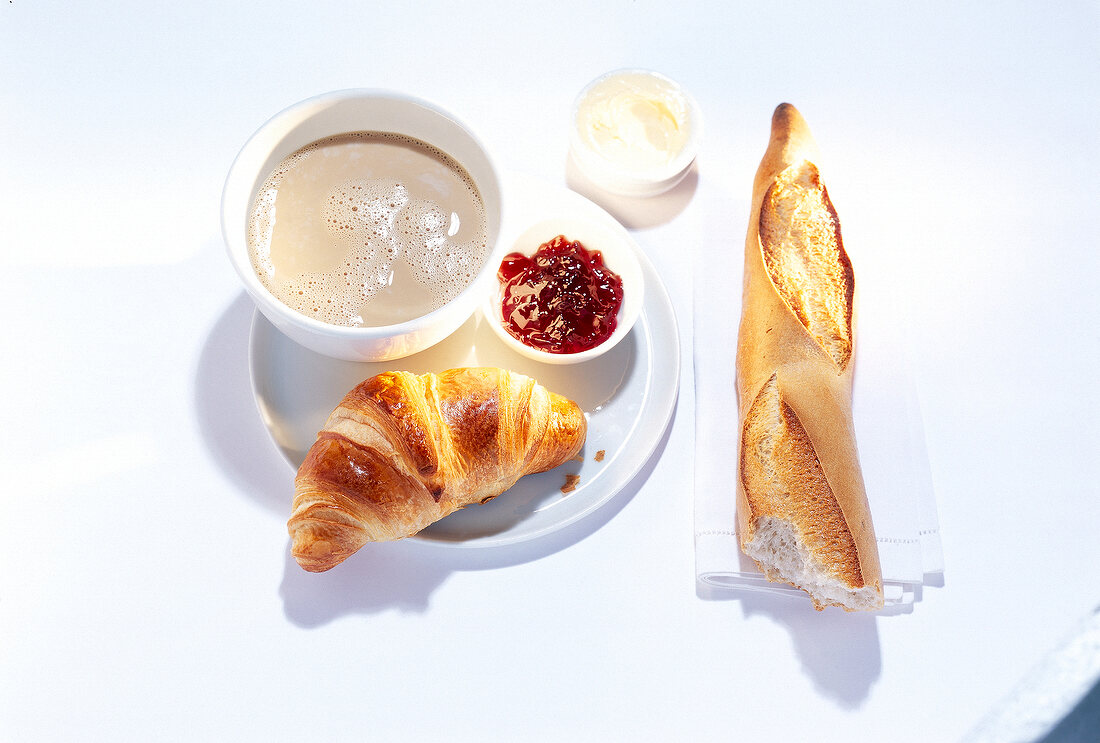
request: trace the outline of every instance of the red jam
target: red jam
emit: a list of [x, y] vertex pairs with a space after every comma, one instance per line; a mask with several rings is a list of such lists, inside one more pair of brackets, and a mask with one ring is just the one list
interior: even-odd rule
[[542, 245], [530, 258], [516, 251], [505, 257], [498, 271], [498, 278], [502, 285], [502, 305], [504, 324], [510, 334], [528, 346], [552, 353], [577, 353], [597, 346], [611, 336], [617, 325], [617, 314], [623, 299], [622, 279], [605, 266], [600, 252], [587, 250], [581, 243], [560, 235]]

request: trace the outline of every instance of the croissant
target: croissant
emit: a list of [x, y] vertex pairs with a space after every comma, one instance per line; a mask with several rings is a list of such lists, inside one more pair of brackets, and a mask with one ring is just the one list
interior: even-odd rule
[[549, 470], [575, 457], [585, 441], [587, 424], [580, 406], [521, 374], [497, 368], [463, 368], [419, 376], [406, 372], [387, 372], [368, 379], [350, 391], [329, 418], [297, 472], [292, 516], [288, 523], [294, 557], [303, 569], [316, 573], [331, 569], [369, 542], [401, 539], [416, 533], [454, 511], [471, 504], [486, 503], [508, 489], [523, 475]]

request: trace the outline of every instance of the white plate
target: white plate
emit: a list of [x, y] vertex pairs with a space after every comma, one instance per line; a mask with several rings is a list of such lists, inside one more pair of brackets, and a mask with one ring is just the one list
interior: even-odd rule
[[[495, 546], [528, 541], [574, 523], [609, 502], [648, 461], [666, 430], [677, 399], [679, 379], [679, 338], [673, 310], [665, 288], [646, 255], [633, 243], [643, 267], [646, 289], [642, 313], [628, 337], [600, 358], [576, 365], [554, 366], [527, 359], [503, 345], [479, 312], [439, 345], [398, 361], [367, 363], [340, 361], [311, 352], [283, 336], [258, 311], [253, 318], [250, 342], [250, 364], [253, 389], [260, 413], [279, 449], [296, 470], [331, 411], [356, 384], [380, 372], [398, 369], [421, 373], [463, 366], [493, 366], [507, 368], [531, 376], [548, 388], [573, 399], [584, 409], [589, 424], [587, 441], [581, 453], [583, 461], [572, 461], [546, 473], [526, 476], [502, 496], [484, 505], [467, 507], [428, 527], [417, 536], [435, 543], [465, 547]], [[608, 213], [576, 193], [522, 176], [512, 176], [506, 186], [506, 223], [514, 230], [543, 218], [569, 214], [618, 224]], [[561, 491], [568, 475], [580, 476], [575, 489], [565, 495]], [[503, 228], [502, 240], [513, 233]]]

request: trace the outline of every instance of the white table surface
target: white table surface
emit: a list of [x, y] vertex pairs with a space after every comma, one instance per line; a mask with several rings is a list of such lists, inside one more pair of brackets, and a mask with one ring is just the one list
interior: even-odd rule
[[[960, 740], [1100, 603], [1098, 339], [1098, 13], [1096, 3], [773, 4], [633, 2], [479, 3], [69, 3], [11, 0], [0, 5], [0, 251], [4, 405], [0, 502], [0, 732], [2, 740], [621, 740]], [[306, 575], [289, 558], [285, 527], [293, 475], [270, 443], [250, 395], [246, 350], [252, 308], [225, 257], [217, 219], [221, 183], [238, 148], [267, 117], [294, 101], [341, 87], [381, 87], [410, 92], [458, 113], [491, 146], [501, 165], [566, 183], [566, 114], [576, 92], [596, 74], [628, 65], [654, 68], [682, 82], [700, 101], [707, 128], [695, 175], [670, 199], [638, 211], [608, 202], [658, 267], [679, 314], [683, 384], [671, 429], [640, 479], [591, 519], [541, 542], [488, 552], [448, 551], [413, 541], [369, 547], [328, 575]], [[859, 617], [789, 601], [708, 600], [698, 594], [693, 569], [693, 430], [693, 270], [705, 269], [708, 251], [742, 250], [753, 171], [763, 151], [772, 108], [791, 100], [808, 118], [828, 161], [827, 179], [851, 248], [911, 313], [909, 334], [948, 566], [942, 587], [926, 588], [911, 614]], [[698, 311], [728, 312], [717, 300]]]

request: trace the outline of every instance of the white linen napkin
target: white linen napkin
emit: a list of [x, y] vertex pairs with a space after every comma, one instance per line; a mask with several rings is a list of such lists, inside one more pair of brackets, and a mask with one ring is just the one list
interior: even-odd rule
[[[944, 571], [937, 513], [917, 396], [903, 349], [898, 344], [899, 328], [888, 306], [857, 313], [853, 412], [859, 453], [879, 549], [887, 605], [911, 604], [927, 579]], [[737, 327], [740, 315], [739, 296], [742, 256], [738, 249], [707, 254], [705, 262], [696, 261], [694, 296], [694, 351], [696, 412], [695, 537], [697, 579], [719, 595], [729, 590], [760, 591], [809, 599], [800, 589], [767, 581], [752, 560], [742, 554], [736, 532], [736, 482], [739, 427], [734, 377]]]

